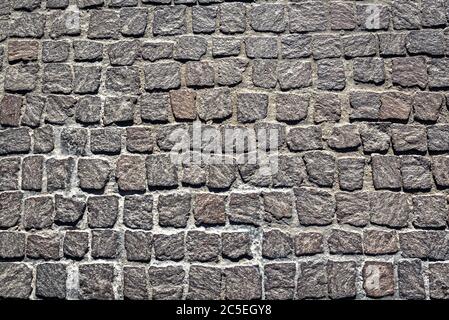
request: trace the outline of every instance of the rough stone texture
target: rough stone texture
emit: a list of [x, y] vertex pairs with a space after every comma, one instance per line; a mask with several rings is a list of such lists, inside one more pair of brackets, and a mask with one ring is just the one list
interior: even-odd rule
[[64, 299], [449, 299], [449, 206], [449, 65], [448, 0], [327, 1], [323, 0], [264, 1], [186, 0], [3, 0], [0, 7], [0, 298]]

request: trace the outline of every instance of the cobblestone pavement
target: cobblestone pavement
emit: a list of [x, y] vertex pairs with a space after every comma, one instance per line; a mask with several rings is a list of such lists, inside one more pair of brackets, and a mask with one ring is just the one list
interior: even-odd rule
[[[332, 1], [114, 0], [1, 0], [0, 9], [0, 298], [125, 299], [336, 299], [340, 298], [431, 299], [449, 298], [449, 236], [447, 231], [449, 172], [449, 114], [446, 101], [449, 84], [449, 39], [448, 32], [449, 0]], [[278, 166], [266, 174], [261, 163], [232, 160], [213, 163], [175, 163], [169, 153], [177, 144], [172, 135], [179, 130], [190, 132], [201, 121], [202, 140], [220, 141], [227, 128], [252, 133], [247, 136], [238, 134], [231, 142], [231, 149], [249, 137], [265, 131], [277, 135], [278, 147], [262, 146]]]

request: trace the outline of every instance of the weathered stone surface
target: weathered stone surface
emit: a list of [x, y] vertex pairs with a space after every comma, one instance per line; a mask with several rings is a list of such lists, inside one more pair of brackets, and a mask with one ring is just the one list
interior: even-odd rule
[[188, 192], [184, 194], [171, 194], [163, 195], [159, 196], [158, 202], [159, 220], [159, 225], [164, 227], [174, 227], [179, 228], [186, 227], [190, 215], [191, 207], [191, 196]]
[[121, 27], [120, 31], [122, 35], [132, 37], [143, 36], [147, 28], [148, 11], [144, 8], [124, 8], [120, 10], [120, 23]]
[[426, 87], [428, 81], [427, 70], [427, 65], [425, 59], [421, 57], [410, 57], [406, 58], [396, 58], [392, 59], [392, 68], [393, 76], [392, 78], [393, 84], [398, 85], [404, 87], [412, 87], [416, 86], [422, 89]]
[[46, 100], [45, 107], [46, 112], [45, 121], [51, 124], [64, 124], [68, 122], [73, 117], [76, 106], [77, 100], [71, 96], [53, 95], [48, 95]]
[[37, 265], [36, 270], [36, 296], [44, 298], [53, 298], [62, 299], [66, 298], [66, 289], [67, 273], [66, 266], [62, 264], [45, 263]]
[[391, 10], [389, 6], [378, 3], [370, 3], [368, 4], [356, 4], [356, 13], [357, 25], [364, 30], [386, 30], [389, 28], [391, 15]]
[[402, 228], [406, 226], [412, 213], [411, 200], [407, 194], [390, 192], [376, 192], [371, 194], [370, 201], [371, 199], [371, 222], [374, 224], [396, 228]]
[[301, 151], [318, 150], [323, 148], [322, 135], [322, 131], [320, 126], [309, 126], [307, 127], [296, 127], [290, 129], [287, 135], [287, 144], [290, 150], [295, 151]]
[[398, 279], [399, 293], [402, 298], [418, 300], [419, 299], [425, 299], [426, 295], [424, 284], [424, 281], [421, 262], [418, 260], [401, 260], [398, 264]]
[[321, 31], [325, 30], [328, 19], [327, 16], [327, 9], [325, 4], [317, 2], [307, 2], [303, 3], [294, 4], [290, 7], [289, 14], [290, 23], [289, 26], [290, 32], [296, 33], [314, 31]]
[[61, 257], [61, 251], [60, 249], [62, 241], [60, 234], [54, 231], [42, 231], [38, 233], [30, 234], [27, 238], [27, 244], [26, 253], [27, 257], [32, 259], [55, 260], [59, 260]]
[[25, 245], [26, 237], [25, 233], [6, 231], [1, 231], [0, 234], [0, 258], [8, 260], [21, 260], [25, 255]]
[[186, 246], [187, 258], [189, 261], [204, 262], [217, 262], [221, 252], [221, 238], [219, 234], [200, 231], [188, 231], [186, 238]]
[[183, 289], [182, 285], [186, 275], [184, 269], [179, 266], [157, 267], [154, 266], [149, 268], [148, 272], [148, 276], [152, 294], [154, 300], [165, 300], [180, 299], [183, 293]]
[[436, 93], [417, 92], [414, 97], [413, 104], [414, 115], [414, 119], [424, 122], [435, 122], [439, 119], [440, 111], [444, 101], [443, 95]]
[[224, 4], [220, 4], [219, 23], [221, 32], [226, 34], [243, 33], [246, 29], [246, 16], [245, 12], [246, 12], [244, 4], [240, 3], [235, 5], [227, 3], [222, 3]]
[[401, 165], [400, 158], [395, 156], [382, 156], [376, 155], [371, 157], [371, 166], [373, 174], [373, 180], [374, 188], [379, 189], [397, 189], [401, 188], [402, 184], [401, 175]]
[[[368, 57], [370, 58], [355, 58], [353, 61], [353, 77], [356, 82], [365, 83], [373, 83], [376, 85], [382, 84], [385, 80], [384, 61], [380, 58], [374, 58]], [[421, 74], [418, 75], [421, 76]]]
[[101, 61], [103, 54], [103, 46], [100, 42], [85, 40], [78, 40], [73, 42], [74, 56], [74, 60], [82, 62], [90, 61], [94, 62], [95, 61]]
[[[112, 230], [92, 230], [91, 235], [91, 257], [98, 259], [110, 259], [117, 258], [120, 252], [120, 233], [116, 231]], [[129, 243], [126, 241], [125, 246]], [[125, 239], [128, 240], [127, 236]]]
[[296, 206], [300, 223], [304, 225], [327, 225], [331, 223], [335, 214], [336, 204], [334, 197], [328, 192], [315, 188], [310, 188], [302, 187], [294, 189], [296, 198]]
[[140, 111], [140, 115], [143, 121], [147, 122], [163, 123], [168, 121], [168, 114], [170, 106], [170, 96], [166, 93], [158, 93], [142, 94], [139, 99]]
[[335, 196], [337, 206], [336, 207], [336, 213], [338, 221], [343, 224], [347, 224], [360, 227], [365, 226], [369, 223], [370, 215], [370, 209], [369, 194], [366, 192], [355, 192], [351, 193], [347, 192], [338, 192]]
[[0, 298], [59, 299], [208, 300], [233, 299], [448, 299], [449, 219], [447, 190], [449, 186], [449, 57], [448, 0], [336, 1], [112, 0], [2, 0], [0, 8], [0, 127]]
[[448, 220], [448, 214], [447, 199], [445, 195], [438, 195], [422, 196], [413, 196], [413, 203], [414, 219], [413, 223], [416, 227], [423, 228], [444, 228]]
[[424, 126], [416, 125], [393, 125], [391, 128], [391, 134], [392, 138], [393, 148], [396, 153], [425, 153], [427, 150], [427, 139], [426, 129]]
[[120, 21], [120, 17], [117, 11], [109, 10], [92, 10], [90, 14], [89, 26], [87, 35], [89, 39], [114, 39], [118, 38], [119, 34]]
[[206, 267], [193, 265], [190, 269], [189, 274], [189, 284], [188, 288], [187, 299], [196, 300], [215, 300], [220, 299], [221, 295], [221, 289], [222, 273], [220, 269], [215, 267]]
[[79, 181], [79, 185], [82, 189], [95, 190], [100, 190], [104, 188], [109, 179], [109, 176], [111, 171], [109, 163], [106, 161], [101, 159], [87, 158], [81, 158], [78, 162], [78, 168], [77, 172]]
[[337, 165], [339, 184], [341, 189], [347, 191], [351, 191], [358, 190], [363, 188], [363, 184], [365, 163], [365, 158], [347, 158], [339, 158], [337, 161]]
[[184, 232], [180, 232], [175, 234], [158, 234], [154, 235], [153, 240], [153, 244], [154, 248], [155, 256], [157, 260], [166, 261], [166, 260], [177, 261], [184, 259], [185, 255], [185, 236]]
[[61, 132], [60, 138], [61, 142], [61, 147], [63, 154], [72, 155], [86, 155], [87, 151], [88, 134], [88, 130], [81, 128], [64, 128]]
[[293, 215], [293, 205], [292, 194], [289, 192], [281, 192], [273, 191], [271, 192], [265, 192], [262, 194], [264, 207], [264, 220], [270, 223], [288, 223], [291, 219]]
[[21, 216], [22, 210], [21, 208], [23, 196], [22, 192], [18, 191], [14, 191], [10, 192], [0, 192], [0, 228], [9, 228], [14, 226], [18, 223]]
[[447, 133], [449, 129], [449, 126], [445, 125], [436, 125], [432, 126], [428, 126], [428, 145], [429, 151], [438, 152], [445, 151], [449, 150], [449, 138], [447, 137]]
[[294, 235], [294, 240], [295, 254], [298, 256], [303, 256], [319, 254], [324, 252], [324, 238], [322, 234], [317, 232], [302, 232]]
[[372, 153], [376, 152], [381, 153], [386, 153], [390, 147], [391, 139], [389, 135], [390, 127], [388, 123], [381, 123], [377, 124], [365, 124], [360, 127], [361, 138], [362, 140], [363, 149], [365, 153]]
[[92, 299], [97, 300], [109, 300], [114, 298], [114, 292], [113, 287], [115, 275], [114, 274], [114, 268], [112, 264], [100, 263], [93, 263], [89, 264], [83, 264], [79, 266], [79, 299], [88, 300]]
[[154, 13], [153, 28], [153, 34], [166, 36], [171, 35], [178, 35], [186, 33], [187, 29], [186, 20], [186, 8], [183, 6], [161, 6], [157, 7]]
[[197, 61], [194, 61], [186, 63], [186, 85], [189, 87], [213, 87], [215, 83], [215, 75], [213, 66], [209, 62]]
[[391, 254], [396, 253], [399, 249], [399, 243], [397, 235], [395, 231], [386, 231], [373, 229], [369, 229], [364, 231], [363, 236], [363, 243], [364, 253], [368, 255], [374, 255]]
[[336, 168], [335, 163], [335, 157], [331, 154], [319, 151], [313, 151], [305, 154], [303, 158], [305, 163], [307, 173], [309, 181], [321, 187], [332, 187], [334, 183], [335, 179]]
[[[0, 264], [0, 296], [3, 298], [26, 299], [30, 296], [32, 290], [33, 272], [31, 268], [24, 264], [20, 263], [10, 263], [4, 262]], [[15, 277], [11, 277], [12, 274]]]
[[407, 51], [406, 48], [406, 43], [407, 33], [385, 33], [379, 34], [380, 48], [380, 55], [385, 57], [392, 56], [405, 56]]
[[145, 191], [146, 187], [146, 179], [145, 158], [138, 156], [128, 156], [124, 155], [119, 158], [116, 165], [116, 176], [119, 188], [124, 191]]
[[46, 16], [41, 13], [29, 12], [20, 12], [18, 15], [11, 19], [9, 26], [9, 37], [28, 38], [41, 38], [44, 34], [44, 30], [45, 26]]
[[329, 250], [331, 254], [363, 254], [362, 243], [362, 236], [360, 233], [341, 230], [337, 229], [333, 229], [331, 232], [329, 237], [327, 241], [328, 242]]
[[334, 126], [333, 131], [332, 129], [331, 136], [327, 142], [329, 146], [333, 149], [338, 150], [357, 149], [361, 144], [360, 133], [359, 135], [358, 127], [354, 125], [343, 125], [341, 126]]
[[443, 188], [449, 187], [449, 176], [448, 172], [449, 168], [449, 158], [444, 156], [434, 156], [436, 157], [432, 157], [432, 162], [431, 167], [434, 179], [438, 187], [445, 187]]
[[100, 128], [98, 129], [92, 129], [90, 132], [90, 144], [91, 150], [93, 154], [116, 154], [120, 153], [121, 149], [122, 130], [115, 128]]
[[33, 41], [11, 40], [8, 45], [8, 59], [10, 63], [22, 61], [35, 61], [38, 59], [39, 45], [39, 41]]
[[199, 60], [207, 51], [207, 42], [205, 38], [196, 36], [185, 36], [177, 38], [178, 40], [175, 44], [173, 54], [174, 59], [183, 61], [190, 60]]
[[178, 182], [177, 183], [178, 175], [177, 168], [172, 164], [169, 156], [165, 155], [149, 155], [146, 160], [147, 178], [147, 182], [149, 187], [163, 188], [168, 188], [172, 187], [177, 186]]
[[277, 58], [278, 55], [277, 40], [275, 37], [250, 37], [245, 40], [246, 53], [248, 57], [253, 59], [260, 58], [262, 59]]
[[125, 266], [123, 269], [123, 292], [125, 299], [140, 300], [148, 299], [147, 279], [146, 274], [145, 268], [143, 267]]
[[214, 89], [205, 89], [197, 92], [197, 106], [198, 114], [201, 119], [205, 121], [214, 120], [219, 120], [224, 119], [232, 115], [232, 111], [231, 98], [230, 94], [230, 90], [226, 88], [218, 88]]
[[256, 60], [253, 62], [252, 75], [252, 81], [255, 87], [272, 88], [276, 87], [277, 82], [277, 78], [276, 74], [277, 70], [277, 63], [273, 60], [260, 60]]
[[66, 36], [79, 36], [81, 33], [80, 14], [76, 7], [72, 7], [65, 10], [56, 10], [51, 12], [47, 20], [47, 24], [50, 31], [49, 34], [51, 38], [55, 39]]
[[428, 68], [429, 82], [429, 87], [432, 89], [444, 89], [448, 87], [449, 79], [447, 75], [449, 68], [449, 59], [445, 59], [432, 59], [430, 63]]
[[[151, 258], [153, 239], [152, 233], [144, 231], [125, 231], [125, 244], [126, 256], [128, 261], [132, 261], [149, 262]], [[118, 245], [114, 245], [116, 246], [111, 246], [111, 252], [112, 254], [115, 247], [115, 254], [117, 254], [117, 249]]]
[[434, 264], [429, 264], [429, 271], [430, 275], [429, 279], [430, 293], [430, 297], [434, 299], [448, 299], [447, 287], [449, 280], [447, 276], [448, 264], [438, 263]]
[[312, 39], [309, 35], [304, 35], [298, 34], [300, 35], [286, 35], [281, 37], [281, 54], [282, 58], [289, 59], [293, 59], [309, 57], [312, 53]]
[[260, 120], [266, 118], [267, 114], [268, 104], [268, 96], [264, 94], [252, 93], [242, 93], [237, 95], [237, 120], [242, 123], [255, 122], [256, 120]]
[[263, 234], [262, 251], [262, 255], [264, 258], [273, 259], [285, 258], [289, 256], [292, 252], [293, 244], [292, 240], [289, 234], [285, 233], [278, 229], [275, 229], [264, 232]]
[[432, 186], [432, 179], [430, 171], [430, 160], [424, 157], [420, 156], [401, 156], [401, 171], [404, 190], [430, 190]]
[[85, 199], [80, 197], [64, 197], [61, 195], [55, 195], [55, 219], [56, 223], [65, 224], [76, 224], [82, 217], [86, 208]]
[[151, 61], [152, 62], [163, 59], [171, 58], [173, 54], [173, 50], [174, 44], [171, 42], [163, 41], [158, 42], [143, 42], [141, 49], [141, 53], [142, 59]]
[[355, 296], [357, 292], [356, 285], [357, 270], [356, 269], [357, 266], [355, 262], [351, 261], [328, 261], [327, 266], [328, 279], [329, 283], [328, 285], [330, 298], [335, 299], [351, 298]]
[[63, 242], [63, 250], [64, 256], [69, 258], [77, 260], [82, 259], [87, 253], [89, 249], [89, 233], [81, 231], [66, 231]]
[[49, 93], [68, 94], [72, 92], [73, 84], [73, 74], [72, 67], [67, 64], [48, 64], [44, 66], [43, 85], [43, 93]]
[[248, 61], [240, 58], [224, 58], [216, 61], [215, 60], [216, 82], [217, 84], [225, 86], [233, 86], [237, 85], [241, 83], [243, 79], [243, 74], [247, 68]]
[[261, 32], [280, 32], [284, 31], [286, 27], [285, 12], [285, 6], [281, 4], [264, 4], [260, 5], [253, 6], [249, 12], [248, 17], [250, 21], [250, 24], [253, 30]]
[[330, 93], [318, 93], [314, 98], [314, 111], [313, 115], [315, 123], [320, 123], [328, 121], [331, 122], [335, 122], [339, 121], [341, 117], [342, 101], [338, 94]]
[[343, 37], [342, 40], [344, 48], [344, 53], [346, 57], [350, 58], [359, 57], [372, 56], [376, 54], [378, 50], [378, 41], [377, 37], [372, 34], [367, 33], [367, 34], [354, 35], [348, 36]]
[[53, 202], [53, 198], [49, 196], [37, 196], [35, 197], [30, 197], [25, 199], [23, 205], [23, 224], [26, 229], [42, 229], [50, 227], [53, 223], [54, 206]]
[[68, 60], [70, 49], [70, 44], [66, 41], [44, 41], [42, 47], [42, 61], [48, 63], [64, 62]]
[[276, 71], [280, 86], [282, 90], [298, 89], [311, 86], [312, 82], [312, 67], [309, 62], [297, 61], [286, 60], [279, 62], [277, 67], [277, 71]]
[[326, 264], [323, 262], [308, 261], [299, 263], [297, 284], [297, 288], [296, 297], [299, 299], [309, 299], [314, 298], [314, 299], [326, 297], [328, 292], [327, 281], [328, 280], [327, 275]]
[[36, 127], [40, 125], [45, 104], [45, 100], [44, 97], [32, 94], [28, 94], [25, 99], [24, 108], [21, 121], [21, 124], [32, 127]]
[[74, 174], [75, 160], [71, 157], [67, 158], [59, 159], [52, 158], [48, 159], [45, 164], [47, 169], [47, 187], [48, 191], [62, 190], [69, 189], [71, 186], [72, 175]]
[[222, 254], [224, 258], [234, 261], [237, 261], [245, 258], [250, 259], [253, 257], [252, 247], [253, 241], [251, 234], [248, 232], [226, 232], [222, 234]]
[[20, 162], [20, 158], [14, 158], [10, 157], [8, 158], [4, 158], [0, 159], [0, 171], [1, 175], [0, 182], [0, 191], [15, 190], [19, 189], [19, 180]]
[[394, 271], [392, 263], [382, 262], [373, 262], [367, 261], [363, 267], [364, 289], [367, 295], [367, 296], [377, 298], [395, 294], [394, 293], [395, 284], [394, 277]]
[[412, 31], [408, 34], [406, 46], [409, 53], [412, 54], [426, 54], [436, 56], [444, 55], [445, 48], [444, 47], [444, 37], [443, 32], [435, 30], [421, 30], [417, 31]]
[[420, 230], [418, 231], [413, 231], [400, 233], [399, 236], [400, 245], [403, 257], [410, 258], [415, 258], [437, 260], [445, 260], [448, 255], [447, 245], [449, 240], [445, 231], [426, 231]]
[[337, 36], [331, 35], [314, 35], [312, 42], [312, 50], [314, 59], [337, 58], [342, 56], [343, 49], [342, 47], [341, 38]]
[[229, 215], [228, 217], [231, 223], [238, 224], [250, 224], [257, 225], [260, 223], [261, 215], [260, 217], [261, 205], [260, 199], [258, 193], [231, 193], [229, 200]]
[[346, 86], [346, 78], [344, 65], [343, 60], [339, 59], [324, 59], [317, 62], [317, 78], [318, 76], [317, 84], [317, 88], [321, 90], [343, 90]]
[[226, 197], [210, 193], [201, 193], [195, 195], [194, 202], [194, 209], [193, 213], [195, 220], [195, 224], [199, 226], [202, 225], [220, 225], [225, 223], [226, 219], [225, 206]]
[[412, 0], [414, 1], [398, 0], [393, 3], [392, 10], [393, 22], [394, 28], [398, 30], [407, 29], [418, 29], [420, 25], [421, 21], [420, 16], [420, 7], [418, 1]]
[[295, 287], [295, 281], [296, 265], [292, 263], [274, 263], [270, 264], [266, 264], [264, 268], [264, 273], [265, 279], [264, 283], [265, 291], [265, 298], [272, 300], [282, 300], [293, 299], [294, 295]]
[[289, 123], [292, 122], [298, 122], [306, 118], [309, 106], [310, 96], [308, 95], [284, 94], [278, 94], [275, 99], [276, 109], [276, 120]]
[[214, 32], [216, 28], [216, 20], [218, 13], [218, 6], [206, 6], [202, 7], [200, 6], [196, 6], [192, 8], [192, 28], [194, 33], [205, 33], [209, 34]]
[[36, 64], [17, 64], [15, 65], [11, 65], [6, 68], [6, 73], [4, 85], [4, 90], [11, 92], [29, 92], [35, 89], [38, 77], [38, 73], [41, 68]]
[[259, 269], [257, 266], [236, 266], [224, 269], [223, 279], [224, 287], [225, 299], [230, 300], [238, 300], [244, 299], [249, 300], [260, 299], [262, 294], [262, 281]]
[[88, 217], [88, 221], [89, 227], [94, 228], [112, 228], [117, 220], [118, 214], [118, 196], [93, 196], [88, 198], [87, 203]]
[[158, 62], [156, 63], [146, 65], [144, 69], [145, 77], [145, 90], [149, 91], [156, 90], [164, 90], [175, 89], [181, 86], [180, 77], [180, 65], [176, 62]]

